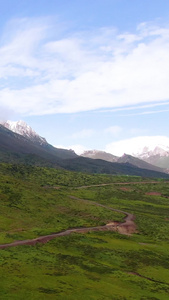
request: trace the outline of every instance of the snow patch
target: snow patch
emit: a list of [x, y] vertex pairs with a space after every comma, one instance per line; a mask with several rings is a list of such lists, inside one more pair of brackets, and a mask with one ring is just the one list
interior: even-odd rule
[[25, 122], [21, 120], [16, 122], [8, 120], [9, 121], [1, 122], [1, 123], [3, 126], [10, 130], [27, 138], [31, 140], [32, 142], [40, 144], [40, 145], [47, 144], [47, 143], [46, 139], [40, 136]]
[[126, 153], [139, 158], [147, 158], [154, 155], [165, 156], [169, 156], [169, 138], [165, 136], [139, 136], [141, 137], [137, 137], [116, 142], [111, 143], [107, 145], [105, 151], [110, 153], [114, 155], [121, 156], [125, 153]]

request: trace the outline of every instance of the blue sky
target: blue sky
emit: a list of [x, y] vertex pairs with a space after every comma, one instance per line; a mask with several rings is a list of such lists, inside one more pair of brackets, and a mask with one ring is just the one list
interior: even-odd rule
[[59, 147], [72, 148], [79, 152], [85, 149], [96, 149], [105, 150], [117, 155], [125, 151], [124, 139], [132, 150], [133, 143], [138, 143], [149, 138], [157, 141], [168, 138], [169, 110], [169, 2], [153, 0], [61, 0], [35, 0], [8, 0], [0, 1], [1, 12], [0, 24], [0, 119], [24, 120], [36, 131], [47, 139], [49, 143]]

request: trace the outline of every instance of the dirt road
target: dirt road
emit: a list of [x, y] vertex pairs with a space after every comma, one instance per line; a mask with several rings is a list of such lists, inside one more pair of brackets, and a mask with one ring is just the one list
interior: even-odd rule
[[136, 232], [136, 226], [134, 222], [135, 217], [134, 215], [127, 212], [116, 209], [111, 208], [101, 204], [93, 202], [93, 201], [81, 199], [73, 196], [70, 196], [70, 198], [77, 200], [88, 202], [93, 205], [104, 207], [106, 209], [107, 209], [121, 213], [125, 215], [124, 221], [122, 222], [116, 222], [112, 221], [111, 223], [101, 226], [82, 228], [74, 228], [59, 232], [60, 233], [55, 233], [43, 236], [34, 239], [12, 242], [14, 243], [2, 244], [0, 245], [0, 249], [5, 249], [5, 248], [18, 246], [25, 245], [32, 245], [32, 246], [38, 243], [46, 243], [51, 240], [58, 237], [65, 236], [69, 235], [73, 233], [86, 233], [92, 231], [115, 231], [121, 233], [121, 234], [130, 235], [135, 232]]
[[[85, 186], [75, 187], [75, 189], [81, 189], [93, 187], [109, 186], [112, 185], [129, 185], [144, 184], [157, 184], [161, 183], [160, 181], [147, 181], [141, 182], [137, 181], [139, 182], [118, 182], [106, 183], [93, 185], [89, 185]], [[169, 183], [169, 181], [165, 181], [165, 182], [162, 183], [168, 183]]]

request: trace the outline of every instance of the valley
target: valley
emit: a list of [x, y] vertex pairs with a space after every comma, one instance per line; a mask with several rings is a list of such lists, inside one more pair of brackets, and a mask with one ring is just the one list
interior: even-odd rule
[[[46, 299], [137, 299], [167, 299], [169, 290], [169, 276], [168, 260], [169, 240], [168, 236], [169, 224], [168, 220], [169, 216], [169, 181], [161, 179], [155, 179], [143, 178], [138, 176], [89, 174], [56, 169], [0, 163], [0, 245], [10, 244], [16, 247], [1, 246], [0, 273], [0, 295], [2, 299]], [[124, 232], [124, 213], [136, 226], [132, 232]]]
[[113, 300], [168, 299], [169, 287], [169, 271], [168, 261], [169, 239], [168, 235], [169, 227], [169, 175], [166, 171], [137, 158], [126, 154], [119, 158], [106, 155], [111, 161], [104, 160], [104, 155], [90, 158], [79, 156], [73, 151], [53, 147], [43, 138], [37, 135], [26, 123], [20, 121], [10, 126], [0, 125], [0, 248], [1, 255], [0, 264], [0, 299], [47, 299], [72, 300], [77, 299], [88, 300], [115, 299]]
[[169, 1], [134, 1], [104, 0], [85, 1], [33, 0], [25, 1], [8, 0], [1, 1], [0, 68], [0, 261], [0, 300], [169, 300], [169, 136], [168, 132], [169, 92], [168, 82], [169, 74], [169, 26], [168, 21]]

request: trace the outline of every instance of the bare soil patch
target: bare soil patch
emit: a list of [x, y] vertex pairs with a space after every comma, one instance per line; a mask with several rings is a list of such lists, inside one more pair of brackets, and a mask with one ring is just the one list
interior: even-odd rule
[[147, 195], [161, 196], [162, 194], [159, 192], [158, 192], [152, 191], [154, 192], [150, 192], [144, 193]]
[[128, 191], [132, 191], [132, 189], [124, 187], [122, 187], [118, 189], [121, 189], [119, 190]]

